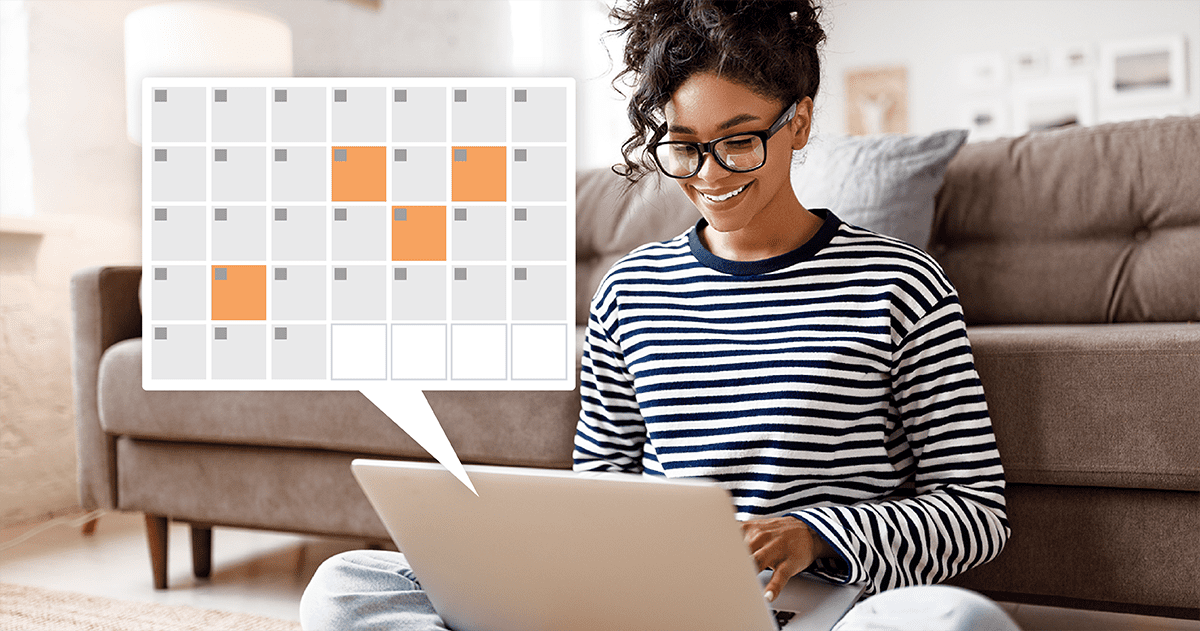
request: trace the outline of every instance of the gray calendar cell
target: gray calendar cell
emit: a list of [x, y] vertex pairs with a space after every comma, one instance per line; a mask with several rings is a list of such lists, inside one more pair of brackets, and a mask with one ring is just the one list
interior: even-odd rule
[[566, 120], [567, 106], [567, 88], [555, 87], [515, 88], [512, 109], [512, 128], [513, 142], [566, 142], [567, 136]]
[[289, 265], [274, 267], [271, 275], [272, 307], [272, 320], [326, 320], [326, 288], [327, 268], [323, 265]]
[[513, 209], [512, 238], [512, 257], [514, 261], [566, 261], [567, 239], [574, 237], [567, 234], [566, 206], [538, 206], [518, 207]]
[[469, 88], [455, 88], [451, 113], [452, 141], [458, 143], [483, 143], [506, 142], [507, 115], [506, 102], [507, 89], [503, 87], [473, 87]]
[[440, 201], [447, 200], [447, 147], [392, 147], [392, 183], [391, 200], [398, 203]]
[[406, 88], [401, 87], [392, 89], [391, 109], [392, 115], [392, 142], [444, 142], [446, 138], [446, 103], [447, 93], [445, 87], [428, 87]]
[[266, 260], [267, 209], [263, 206], [215, 206], [212, 211], [212, 243], [211, 256], [214, 261], [230, 262], [239, 261], [257, 262]]
[[323, 201], [327, 199], [327, 190], [330, 183], [327, 166], [327, 150], [322, 147], [274, 147], [271, 151], [272, 181], [272, 200], [277, 201]]
[[512, 294], [512, 317], [514, 321], [545, 320], [566, 320], [566, 266], [517, 266], [513, 267]]
[[451, 227], [451, 259], [457, 261], [502, 261], [506, 259], [507, 253], [505, 222], [506, 208], [501, 206], [454, 206]]
[[272, 131], [271, 140], [275, 142], [326, 142], [326, 87], [291, 87], [272, 89], [271, 103], [272, 111]]
[[506, 283], [507, 266], [467, 265], [454, 265], [454, 279], [451, 283], [451, 319], [457, 321], [504, 320], [507, 316]]
[[382, 206], [369, 207], [335, 207], [332, 225], [332, 260], [337, 261], [361, 261], [366, 260], [383, 261], [388, 260], [386, 239], [390, 226], [387, 208]]
[[266, 201], [266, 149], [262, 147], [228, 147], [214, 149], [214, 160], [212, 164], [212, 201], [217, 202], [250, 201]]
[[566, 147], [529, 147], [513, 149], [512, 174], [512, 200], [521, 202], [531, 201], [566, 202]]
[[403, 321], [432, 320], [446, 320], [446, 294], [447, 268], [443, 265], [413, 265], [405, 267], [393, 267], [392, 286], [392, 319]]
[[358, 320], [386, 320], [386, 282], [388, 270], [387, 266], [335, 266], [332, 290], [332, 317], [335, 321]]
[[202, 320], [207, 319], [206, 307], [208, 267], [201, 265], [154, 265], [151, 292], [152, 296], [150, 317], [156, 321], [179, 320]]
[[206, 201], [206, 149], [202, 147], [154, 148], [154, 158], [151, 168], [151, 198], [153, 202]]
[[271, 259], [278, 262], [295, 261], [326, 260], [326, 211], [324, 207], [301, 206], [290, 206], [286, 207], [274, 207], [271, 224]]
[[206, 379], [206, 324], [154, 324], [155, 334], [151, 342], [151, 379]]
[[151, 104], [151, 142], [204, 142], [206, 138], [206, 87], [171, 87], [169, 88], [155, 88]]
[[234, 87], [213, 89], [212, 120], [212, 141], [217, 142], [265, 142], [266, 136], [267, 89], [262, 87]]
[[151, 261], [191, 261], [204, 260], [206, 256], [205, 225], [205, 208], [201, 206], [168, 206], [154, 208], [154, 216], [151, 225]]
[[326, 379], [326, 354], [328, 345], [326, 339], [326, 325], [273, 325], [271, 329], [272, 378], [281, 379]]
[[382, 143], [386, 141], [387, 89], [383, 87], [354, 87], [350, 88], [335, 88], [332, 106], [332, 123], [333, 143]]
[[222, 325], [213, 327], [214, 334], [210, 342], [211, 346], [212, 379], [266, 379], [267, 326], [262, 324], [242, 325]]

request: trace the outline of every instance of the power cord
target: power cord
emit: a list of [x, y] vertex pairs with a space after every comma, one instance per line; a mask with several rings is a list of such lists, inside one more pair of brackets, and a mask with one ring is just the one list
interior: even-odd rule
[[55, 518], [32, 529], [11, 541], [0, 544], [0, 551], [4, 551], [14, 547], [43, 532], [55, 526], [64, 526], [79, 527], [88, 522], [97, 519], [107, 513], [108, 511], [100, 509], [88, 513], [82, 516], [73, 518], [63, 517]]

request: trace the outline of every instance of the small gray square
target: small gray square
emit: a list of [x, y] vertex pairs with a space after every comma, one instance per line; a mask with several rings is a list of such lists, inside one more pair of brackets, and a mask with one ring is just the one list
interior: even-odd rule
[[527, 90], [523, 89], [514, 89], [514, 102], [527, 102]]
[[155, 162], [162, 162], [167, 161], [167, 149], [155, 149]]
[[155, 208], [155, 218], [154, 216], [155, 221], [167, 221], [167, 208]]
[[514, 208], [514, 221], [527, 221], [527, 208]]
[[214, 90], [214, 102], [227, 102], [227, 90], [223, 89]]
[[348, 212], [346, 208], [334, 208], [334, 221], [347, 221]]
[[228, 208], [214, 208], [214, 221], [228, 221]]
[[154, 272], [154, 276], [155, 280], [167, 280], [167, 268], [155, 268]]
[[279, 340], [287, 340], [287, 327], [276, 327], [274, 330], [274, 339]]
[[214, 160], [217, 162], [227, 162], [227, 149], [214, 149]]
[[286, 281], [288, 276], [286, 267], [278, 267], [274, 269], [275, 273], [275, 280], [280, 281]]
[[527, 161], [527, 149], [514, 149], [514, 161], [519, 162], [523, 162]]
[[227, 327], [214, 327], [214, 340], [227, 340]]
[[275, 221], [287, 221], [287, 208], [275, 208]]
[[407, 162], [407, 149], [394, 149], [394, 161], [399, 162]]
[[407, 102], [407, 89], [396, 89], [394, 92], [394, 102]]
[[335, 149], [334, 154], [334, 158], [336, 162], [343, 162], [347, 161], [347, 149]]
[[454, 221], [467, 221], [467, 208], [454, 208]]
[[155, 102], [167, 102], [167, 90], [163, 89], [155, 89]]
[[215, 268], [215, 280], [219, 280], [222, 281], [227, 280], [227, 268], [221, 267]]
[[274, 91], [274, 98], [275, 102], [287, 102], [287, 90], [282, 89], [278, 89]]
[[334, 90], [334, 98], [335, 102], [347, 102], [347, 92], [344, 88], [340, 90]]
[[155, 327], [154, 332], [154, 339], [159, 340], [167, 340], [167, 327]]
[[522, 267], [514, 268], [514, 280], [519, 281], [523, 281], [527, 280], [527, 268]]
[[456, 148], [454, 151], [454, 162], [462, 162], [467, 161], [467, 150], [463, 149]]
[[407, 221], [407, 208], [394, 208], [394, 221]]
[[454, 92], [454, 102], [467, 102], [467, 89], [456, 89]]
[[334, 279], [339, 281], [343, 281], [347, 280], [347, 268], [335, 268], [334, 273]]
[[407, 281], [407, 268], [394, 268], [394, 280], [399, 281]]
[[287, 161], [287, 149], [275, 149], [274, 153], [276, 162], [283, 162]]
[[467, 280], [467, 268], [454, 268], [454, 279], [457, 281], [463, 281]]

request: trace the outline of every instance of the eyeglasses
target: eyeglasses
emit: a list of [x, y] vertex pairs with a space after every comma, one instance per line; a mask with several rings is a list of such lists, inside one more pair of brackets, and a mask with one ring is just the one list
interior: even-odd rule
[[[767, 130], [760, 131], [742, 132], [705, 142], [665, 141], [651, 143], [652, 154], [660, 170], [669, 177], [679, 179], [689, 178], [697, 174], [704, 164], [705, 154], [711, 154], [718, 164], [729, 171], [741, 173], [753, 171], [762, 167], [766, 160], [766, 142], [794, 117], [798, 103], [792, 103]], [[656, 138], [665, 136], [668, 124], [664, 123], [657, 129]]]

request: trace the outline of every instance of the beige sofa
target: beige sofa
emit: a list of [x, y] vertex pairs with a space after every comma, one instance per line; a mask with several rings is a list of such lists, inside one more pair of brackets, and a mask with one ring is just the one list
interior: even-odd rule
[[[951, 162], [940, 193], [929, 251], [940, 261], [960, 292], [1008, 480], [1012, 540], [998, 559], [953, 581], [1003, 600], [1196, 618], [1200, 615], [1200, 465], [1200, 273], [1200, 125], [1200, 118], [1176, 118], [1034, 134], [1026, 137], [966, 145]], [[148, 392], [141, 390], [139, 267], [82, 269], [73, 279], [75, 395], [77, 414], [80, 494], [84, 506], [146, 513], [156, 586], [166, 587], [166, 520], [191, 523], [196, 574], [208, 574], [214, 525], [386, 540], [387, 534], [350, 476], [348, 463], [360, 456], [427, 460], [428, 455], [357, 392]], [[567, 468], [579, 402], [577, 392], [429, 393], [429, 399], [463, 462]], [[657, 189], [649, 178], [631, 195], [622, 195], [619, 178], [603, 170], [579, 173], [577, 194], [578, 318], [582, 324], [591, 292], [611, 262], [638, 244], [679, 234], [695, 220], [695, 212], [672, 183]]]

